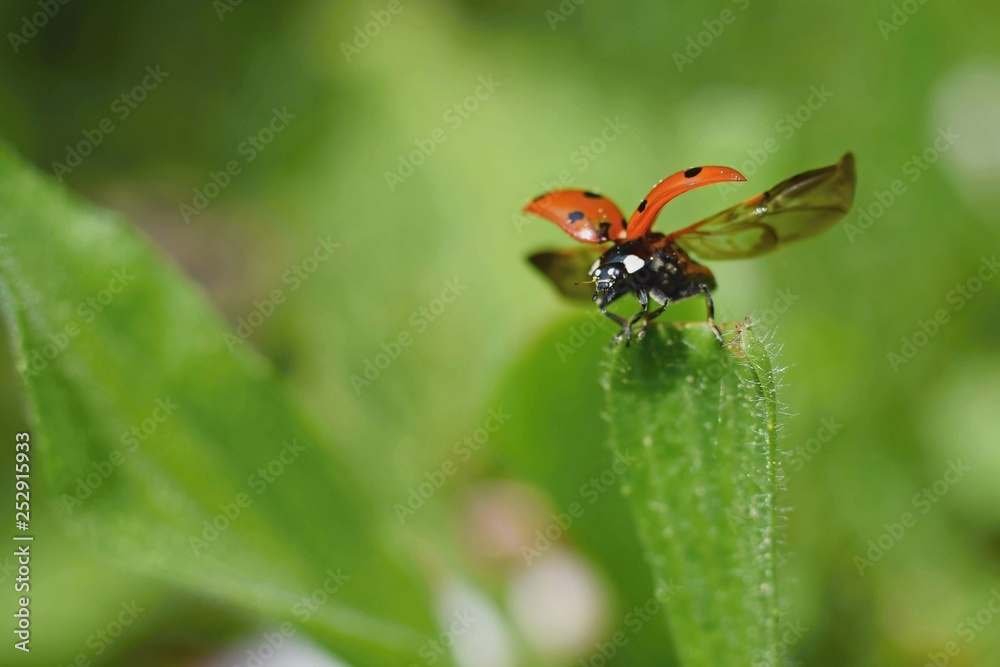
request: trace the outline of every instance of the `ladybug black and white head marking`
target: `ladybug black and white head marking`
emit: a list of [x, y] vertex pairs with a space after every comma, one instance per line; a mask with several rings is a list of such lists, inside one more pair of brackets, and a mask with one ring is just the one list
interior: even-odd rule
[[635, 289], [649, 280], [654, 269], [652, 257], [642, 241], [634, 241], [614, 246], [591, 266], [589, 273], [595, 284], [595, 292], [594, 299], [605, 303], [609, 303]]

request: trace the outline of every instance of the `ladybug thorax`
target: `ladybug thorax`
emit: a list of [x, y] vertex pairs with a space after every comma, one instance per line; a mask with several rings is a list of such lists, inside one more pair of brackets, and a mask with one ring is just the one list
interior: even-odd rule
[[688, 295], [690, 283], [681, 266], [683, 260], [675, 248], [662, 242], [662, 237], [655, 235], [647, 235], [640, 238], [614, 245], [601, 256], [590, 269], [590, 276], [595, 284], [594, 300], [607, 304], [629, 293], [642, 291], [661, 304], [666, 299], [684, 298]]
[[641, 272], [645, 269], [649, 270], [654, 259], [654, 255], [643, 239], [638, 239], [613, 246], [600, 257], [591, 268], [590, 276], [596, 280], [597, 289], [607, 289], [615, 283]]

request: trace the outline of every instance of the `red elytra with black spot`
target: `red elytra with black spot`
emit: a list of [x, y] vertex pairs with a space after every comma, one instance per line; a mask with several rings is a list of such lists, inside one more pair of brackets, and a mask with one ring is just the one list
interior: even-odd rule
[[[795, 240], [818, 234], [846, 215], [853, 202], [856, 181], [853, 156], [848, 152], [836, 164], [795, 175], [767, 191], [708, 218], [666, 235], [651, 231], [652, 225], [665, 205], [680, 194], [704, 185], [747, 180], [737, 171], [728, 167], [712, 166], [690, 168], [663, 179], [644, 198], [627, 221], [612, 200], [591, 191], [568, 189], [552, 191], [535, 198], [523, 210], [550, 220], [575, 239], [591, 245], [612, 243], [608, 246], [537, 252], [529, 258], [566, 296], [596, 301], [600, 311], [623, 327], [614, 342], [631, 339], [633, 325], [642, 320], [638, 338], [643, 336], [647, 325], [671, 303], [700, 294], [706, 298], [709, 322], [721, 342], [721, 333], [715, 325], [711, 292], [717, 285], [710, 270], [691, 259], [692, 254], [704, 259], [730, 259], [755, 257]], [[628, 319], [607, 310], [607, 305], [627, 294], [635, 294], [641, 310]], [[660, 305], [650, 313], [649, 301]]]

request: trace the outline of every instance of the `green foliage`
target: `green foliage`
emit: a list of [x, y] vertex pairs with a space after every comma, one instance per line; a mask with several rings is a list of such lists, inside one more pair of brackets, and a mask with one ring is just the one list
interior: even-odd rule
[[[562, 546], [580, 551], [597, 569], [612, 588], [611, 632], [623, 632], [629, 641], [618, 649], [614, 664], [665, 667], [676, 663], [672, 644], [664, 639], [661, 619], [654, 613], [651, 621], [630, 625], [627, 620], [637, 618], [634, 609], [657, 608], [653, 600], [653, 585], [628, 503], [619, 490], [620, 477], [607, 448], [609, 426], [604, 414], [604, 396], [600, 385], [609, 342], [618, 328], [596, 312], [560, 320], [546, 331], [511, 368], [491, 402], [513, 414], [510, 422], [491, 439], [490, 446], [501, 472], [542, 489], [550, 499], [553, 512], [565, 512], [575, 504], [582, 508], [582, 513], [565, 531]], [[593, 480], [603, 476], [612, 483], [596, 492]]]
[[[432, 631], [427, 594], [382, 535], [380, 514], [357, 475], [297, 412], [262, 360], [225, 337], [227, 329], [199, 292], [117, 217], [78, 202], [19, 163], [5, 148], [0, 151], [0, 282], [3, 310], [13, 341], [16, 367], [26, 383], [38, 458], [69, 529], [121, 564], [221, 598], [271, 619], [300, 622], [333, 650], [359, 664], [384, 664], [410, 657]], [[330, 600], [314, 606], [302, 605], [303, 598], [326, 594]]]
[[[754, 312], [779, 335], [789, 363], [781, 394], [794, 418], [785, 421], [788, 485], [789, 619], [809, 629], [809, 639], [790, 647], [790, 660], [813, 667], [922, 665], [952, 641], [961, 645], [953, 664], [996, 665], [1000, 647], [996, 619], [968, 644], [957, 626], [978, 613], [999, 583], [1000, 459], [996, 435], [1000, 430], [1000, 281], [995, 276], [969, 291], [999, 247], [996, 101], [1000, 98], [1000, 2], [922, 3], [914, 15], [866, 2], [576, 3], [482, 2], [414, 1], [349, 62], [342, 51], [387, 3], [289, 2], [240, 4], [220, 18], [213, 3], [68, 3], [26, 44], [0, 61], [0, 132], [25, 158], [49, 172], [109, 117], [116, 127], [65, 179], [64, 186], [126, 213], [199, 284], [231, 323], [247, 317], [323, 234], [343, 245], [246, 342], [274, 363], [291, 395], [366, 475], [362, 486], [391, 509], [482, 420], [482, 408], [503, 406], [513, 417], [437, 495], [418, 521], [443, 517], [425, 548], [444, 548], [457, 527], [447, 491], [477, 484], [478, 466], [496, 454], [510, 476], [544, 492], [557, 512], [578, 498], [581, 485], [609, 464], [597, 370], [612, 330], [592, 335], [587, 352], [561, 358], [553, 343], [569, 341], [569, 331], [538, 334], [569, 310], [522, 259], [533, 250], [573, 245], [558, 229], [517, 214], [528, 198], [554, 187], [598, 189], [629, 213], [657, 179], [688, 165], [723, 164], [743, 170], [748, 183], [696, 191], [674, 201], [656, 225], [673, 230], [852, 149], [859, 158], [858, 199], [850, 216], [820, 237], [756, 261], [715, 263], [717, 312], [732, 320]], [[127, 665], [118, 652], [171, 636], [152, 611], [174, 592], [66, 536], [81, 508], [58, 531], [45, 504], [37, 505], [34, 616], [39, 645], [27, 664], [70, 664], [126, 597], [150, 602], [150, 611], [93, 664]], [[626, 501], [606, 492], [568, 532], [567, 541], [615, 583], [617, 605], [606, 611], [614, 627], [653, 590]], [[187, 226], [177, 211], [240, 154], [237, 147], [285, 106], [298, 117]], [[356, 394], [350, 379], [402, 332], [417, 333], [410, 319], [456, 277], [467, 287], [371, 386]], [[44, 236], [4, 221], [0, 245], [27, 267], [49, 244], [72, 245], [81, 258], [104, 249], [59, 210], [60, 225]], [[0, 354], [0, 430], [7, 434], [26, 429], [23, 390], [6, 347]], [[72, 318], [81, 290], [63, 274], [63, 258], [34, 270], [57, 273], [32, 298], [65, 307], [51, 321], [54, 334]], [[170, 76], [123, 120], [110, 106], [159, 63]], [[911, 502], [960, 459], [974, 468], [924, 515]], [[628, 665], [668, 665], [652, 622], [626, 646]], [[502, 85], [457, 127], [443, 116], [474, 93], [479, 77], [492, 74]], [[440, 127], [448, 138], [391, 192], [384, 173], [395, 171]], [[99, 432], [74, 432], [65, 447], [115, 448], [133, 416]], [[1, 22], [15, 35], [39, 13], [38, 0], [0, 2]], [[876, 544], [906, 511], [920, 522], [882, 554]], [[684, 321], [703, 319], [702, 304], [679, 304], [664, 315]], [[333, 510], [319, 501], [303, 523], [323, 531]], [[218, 392], [204, 411], [231, 413], [240, 397]], [[97, 371], [85, 381], [96, 402], [114, 390]], [[175, 379], [196, 387], [212, 378], [190, 364]], [[725, 9], [738, 17], [708, 44], [708, 29]], [[300, 486], [298, 462], [270, 488]], [[0, 584], [10, 587], [14, 560], [0, 557]], [[125, 291], [100, 316], [132, 307]], [[297, 563], [313, 548], [287, 528], [294, 539]], [[0, 664], [24, 664], [10, 646], [0, 650]], [[238, 445], [255, 459], [264, 447], [250, 437]], [[13, 451], [0, 451], [0, 472], [13, 469]], [[169, 441], [167, 423], [142, 446]], [[689, 51], [702, 53], [680, 71], [675, 58]], [[953, 145], [934, 144], [949, 128], [961, 136]], [[924, 339], [942, 308], [949, 322]], [[188, 322], [186, 313], [162, 311], [167, 322]], [[100, 344], [128, 350], [126, 334]], [[146, 420], [154, 404], [126, 410]], [[819, 106], [813, 88], [833, 93]], [[854, 559], [875, 554], [861, 573]], [[355, 577], [334, 599], [346, 601]], [[914, 357], [895, 360], [923, 340]], [[13, 522], [12, 502], [0, 514]]]
[[657, 597], [664, 602], [679, 656], [683, 665], [723, 667], [769, 664], [771, 652], [776, 645], [779, 619], [778, 490], [780, 462], [775, 443], [775, 382], [769, 353], [750, 327], [737, 326], [726, 347], [720, 346], [707, 326], [680, 327], [653, 326], [641, 344], [616, 348], [606, 382], [613, 448], [618, 456], [631, 461], [622, 488], [630, 500], [654, 577]]

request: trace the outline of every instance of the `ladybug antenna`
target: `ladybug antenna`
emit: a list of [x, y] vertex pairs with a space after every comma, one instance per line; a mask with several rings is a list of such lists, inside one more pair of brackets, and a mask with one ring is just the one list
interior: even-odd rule
[[598, 278], [594, 277], [591, 280], [579, 282], [573, 282], [574, 286], [577, 286], [596, 283]]

